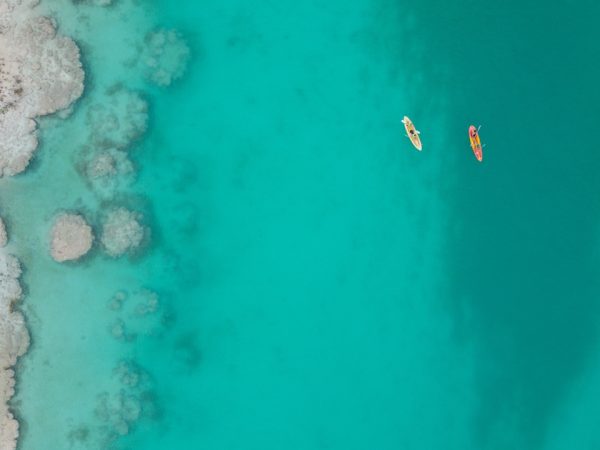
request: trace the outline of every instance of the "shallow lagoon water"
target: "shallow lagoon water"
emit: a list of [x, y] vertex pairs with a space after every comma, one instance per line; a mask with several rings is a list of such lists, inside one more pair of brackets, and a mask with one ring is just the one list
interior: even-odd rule
[[[63, 28], [81, 43], [88, 72], [87, 94], [66, 121], [44, 120], [42, 146], [31, 172], [1, 185], [13, 243], [26, 267], [26, 309], [34, 344], [21, 364], [16, 408], [24, 422], [21, 448], [153, 448], [338, 449], [592, 448], [597, 436], [589, 417], [597, 387], [596, 348], [597, 187], [594, 152], [573, 154], [566, 149], [586, 145], [581, 137], [565, 140], [556, 119], [567, 109], [578, 123], [588, 124], [598, 103], [581, 92], [592, 85], [599, 67], [573, 54], [569, 60], [586, 71], [558, 67], [556, 43], [514, 15], [515, 4], [477, 12], [478, 20], [488, 25], [475, 41], [463, 26], [461, 11], [474, 5], [451, 9], [434, 1], [409, 6], [401, 2], [362, 0], [336, 3], [228, 2], [118, 2], [107, 8], [58, 1], [49, 6]], [[136, 182], [108, 204], [95, 197], [75, 167], [88, 132], [84, 113], [115, 81], [140, 92], [150, 105], [149, 130], [129, 151], [139, 170]], [[112, 203], [141, 210], [153, 234], [143, 254], [114, 261], [96, 252], [79, 265], [59, 266], [47, 256], [47, 235], [54, 212], [63, 209], [82, 210], [97, 226], [103, 210]], [[151, 85], [130, 65], [138, 42], [155, 26], [178, 29], [193, 52], [185, 77], [165, 89]], [[148, 289], [157, 294], [161, 305], [158, 314], [139, 319], [126, 306], [117, 312], [109, 307], [116, 291], [127, 290], [129, 305]], [[487, 143], [483, 165], [477, 165], [468, 148], [466, 129], [470, 122], [483, 123], [482, 137]], [[422, 132], [424, 152], [412, 150], [399, 119], [407, 113]], [[570, 26], [559, 34], [579, 43], [582, 52], [593, 37], [592, 27]], [[117, 369], [124, 360], [141, 369], [136, 386]], [[551, 7], [539, 20], [545, 30], [559, 19], [560, 8]], [[528, 126], [506, 134], [505, 119], [510, 113]], [[136, 338], [113, 338], [117, 323]], [[122, 408], [129, 398], [142, 410]], [[570, 95], [557, 94], [568, 84]]]

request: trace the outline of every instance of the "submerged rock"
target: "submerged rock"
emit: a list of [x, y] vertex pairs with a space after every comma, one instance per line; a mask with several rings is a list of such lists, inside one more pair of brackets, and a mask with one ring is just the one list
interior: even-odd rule
[[118, 291], [110, 300], [108, 306], [111, 310], [118, 314], [118, 319], [116, 319], [111, 328], [111, 334], [116, 339], [124, 341], [132, 341], [140, 336], [147, 337], [159, 337], [165, 332], [166, 314], [159, 298], [158, 294], [148, 289], [142, 288], [142, 289], [130, 292], [122, 291]]
[[113, 373], [117, 382], [110, 390], [98, 395], [95, 413], [98, 423], [94, 429], [101, 441], [109, 442], [120, 436], [128, 434], [137, 423], [144, 417], [153, 418], [156, 407], [153, 400], [154, 396], [149, 376], [138, 364], [131, 360], [124, 360], [119, 362]]
[[124, 291], [117, 291], [113, 296], [110, 301], [108, 305], [109, 309], [116, 311], [121, 310], [123, 304], [127, 298], [127, 293]]
[[143, 380], [146, 376], [145, 372], [135, 363], [132, 361], [127, 361], [125, 360], [120, 362], [117, 366], [114, 371], [115, 374], [123, 385], [127, 387], [134, 388], [138, 386]]
[[159, 297], [156, 293], [146, 289], [143, 289], [137, 293], [136, 297], [139, 297], [138, 303], [136, 305], [134, 310], [134, 314], [139, 317], [148, 315], [157, 312], [159, 305]]
[[13, 175], [22, 171], [26, 168], [37, 146], [37, 142], [35, 117], [50, 114], [65, 108], [82, 95], [84, 75], [78, 47], [71, 39], [57, 34], [54, 22], [46, 17], [33, 17], [28, 9], [34, 2], [16, 0], [10, 2], [0, 1], [0, 176]]
[[94, 180], [105, 177], [113, 176], [117, 174], [116, 161], [115, 157], [108, 151], [99, 154], [95, 156], [92, 160], [88, 162], [86, 169], [86, 173], [90, 179]]
[[92, 228], [90, 226], [81, 215], [64, 213], [58, 216], [55, 220], [51, 233], [51, 255], [55, 261], [60, 262], [73, 260], [77, 260], [88, 252], [92, 246], [93, 238]]
[[127, 185], [133, 182], [135, 173], [134, 167], [126, 152], [114, 148], [94, 152], [86, 158], [83, 168], [85, 178], [94, 191], [102, 198], [107, 199], [112, 198], [117, 192]]
[[87, 123], [92, 131], [91, 139], [96, 148], [121, 150], [126, 148], [146, 131], [148, 116], [148, 106], [146, 101], [138, 94], [117, 85], [110, 89], [103, 101], [90, 107], [87, 114]]
[[142, 60], [145, 66], [148, 78], [156, 84], [160, 86], [168, 86], [174, 81], [182, 77], [185, 72], [190, 56], [190, 51], [187, 44], [179, 32], [175, 30], [160, 29], [149, 33], [146, 37], [144, 50]]
[[119, 208], [109, 212], [103, 224], [101, 240], [105, 250], [110, 256], [117, 257], [136, 249], [140, 246], [145, 234], [145, 229], [140, 223], [142, 218], [141, 214], [123, 208]]
[[125, 322], [121, 319], [117, 319], [111, 326], [110, 330], [112, 337], [118, 340], [126, 342], [131, 342], [135, 340], [137, 336], [133, 333], [131, 333], [127, 330]]

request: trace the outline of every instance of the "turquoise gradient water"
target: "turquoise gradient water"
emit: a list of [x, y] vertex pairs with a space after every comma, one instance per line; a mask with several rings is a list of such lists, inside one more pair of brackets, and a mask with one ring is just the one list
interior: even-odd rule
[[[532, 1], [483, 7], [476, 2], [358, 0], [347, 2], [156, 1], [143, 5], [124, 1], [106, 9], [57, 2], [53, 7], [64, 31], [80, 41], [89, 73], [87, 94], [67, 121], [43, 121], [43, 143], [32, 171], [1, 186], [14, 247], [27, 268], [25, 309], [32, 331], [32, 350], [22, 361], [15, 408], [24, 420], [21, 448], [234, 449], [592, 449], [600, 437], [594, 424], [600, 376], [597, 345], [598, 189], [595, 118], [599, 111], [597, 35], [593, 20], [600, 8], [593, 2], [555, 2], [542, 8]], [[98, 201], [75, 168], [87, 132], [84, 112], [115, 81], [141, 92], [151, 107], [149, 130], [129, 151], [139, 170], [137, 181], [110, 203]], [[47, 231], [57, 209], [82, 210], [97, 227], [103, 209], [115, 203], [142, 211], [153, 236], [144, 254], [113, 261], [96, 252], [79, 265], [59, 266], [47, 256]], [[152, 86], [125, 63], [135, 51], [136, 37], [157, 26], [179, 29], [193, 54], [185, 77], [166, 89]], [[157, 315], [142, 320], [126, 308], [117, 312], [107, 307], [115, 291], [127, 290], [129, 304], [149, 289], [158, 294], [161, 306]], [[98, 412], [107, 397], [110, 411], [120, 409], [119, 394], [140, 404], [141, 415], [117, 438], [118, 419]], [[467, 127], [481, 124], [485, 161], [478, 165], [468, 146]], [[137, 386], [123, 385], [114, 369], [124, 360], [145, 372]], [[422, 153], [412, 149], [399, 120], [407, 113], [422, 132]], [[117, 322], [138, 337], [129, 341], [110, 336]]]

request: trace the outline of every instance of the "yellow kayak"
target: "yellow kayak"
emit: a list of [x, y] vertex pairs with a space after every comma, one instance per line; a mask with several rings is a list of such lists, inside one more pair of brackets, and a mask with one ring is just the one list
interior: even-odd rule
[[411, 141], [415, 148], [420, 151], [422, 150], [422, 144], [419, 135], [420, 133], [415, 127], [411, 120], [405, 115], [402, 121], [405, 127], [407, 136]]

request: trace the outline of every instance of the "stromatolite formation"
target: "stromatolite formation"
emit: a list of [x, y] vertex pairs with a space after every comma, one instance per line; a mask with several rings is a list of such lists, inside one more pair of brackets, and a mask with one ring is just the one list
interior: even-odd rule
[[137, 249], [141, 244], [145, 234], [145, 228], [140, 224], [142, 218], [140, 214], [121, 207], [113, 210], [108, 213], [104, 222], [102, 232], [101, 241], [105, 250], [110, 256], [117, 257], [122, 255], [129, 251]]
[[51, 255], [56, 262], [61, 262], [79, 259], [89, 251], [92, 245], [93, 239], [92, 229], [81, 215], [64, 213], [56, 217], [54, 224], [51, 231]]

